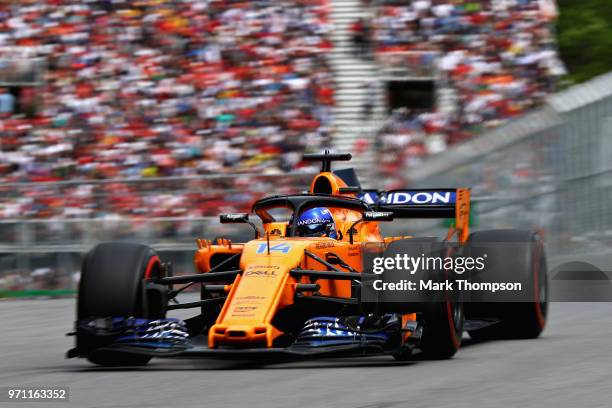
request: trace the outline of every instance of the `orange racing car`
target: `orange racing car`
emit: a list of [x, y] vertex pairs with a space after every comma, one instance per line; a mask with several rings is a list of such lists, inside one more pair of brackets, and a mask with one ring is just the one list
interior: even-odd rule
[[[67, 357], [83, 357], [98, 365], [144, 365], [153, 357], [199, 357], [257, 359], [387, 354], [403, 360], [418, 356], [437, 359], [450, 358], [459, 350], [464, 330], [477, 339], [538, 337], [546, 322], [548, 291], [544, 246], [536, 232], [517, 230], [469, 231], [470, 189], [399, 190], [386, 192], [362, 189], [352, 168], [332, 172], [332, 161], [349, 161], [352, 155], [328, 153], [304, 155], [305, 160], [322, 162], [321, 172], [314, 177], [308, 193], [264, 198], [254, 203], [252, 210], [261, 223], [252, 222], [247, 214], [221, 214], [220, 223], [250, 224], [254, 231], [254, 239], [240, 244], [221, 237], [213, 241], [198, 238], [194, 261], [196, 274], [173, 276], [171, 265], [163, 262], [152, 248], [140, 244], [116, 242], [98, 244], [85, 256], [79, 285], [75, 331], [76, 344]], [[396, 219], [427, 218], [454, 219], [446, 237], [382, 236], [381, 223]], [[512, 281], [519, 285], [521, 293], [493, 298], [481, 291], [460, 289], [459, 280], [481, 285]], [[482, 266], [466, 274], [458, 272], [458, 259], [482, 259]], [[178, 303], [179, 295], [194, 284], [200, 286], [200, 300]], [[197, 316], [184, 320], [167, 317], [169, 310], [197, 309]], [[397, 261], [420, 258], [423, 262], [409, 271]], [[425, 267], [426, 259], [442, 260]]]

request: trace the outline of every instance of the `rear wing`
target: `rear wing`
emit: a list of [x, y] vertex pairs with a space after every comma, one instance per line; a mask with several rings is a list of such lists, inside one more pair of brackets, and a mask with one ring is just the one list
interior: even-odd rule
[[392, 212], [395, 218], [454, 218], [455, 222], [449, 233], [449, 238], [457, 231], [460, 242], [466, 242], [469, 232], [470, 190], [466, 188], [458, 188], [456, 189], [429, 189], [384, 191], [372, 190], [364, 190], [357, 196], [378, 211]]

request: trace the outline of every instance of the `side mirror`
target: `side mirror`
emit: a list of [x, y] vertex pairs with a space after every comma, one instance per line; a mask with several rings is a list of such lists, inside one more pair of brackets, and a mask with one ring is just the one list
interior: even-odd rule
[[392, 212], [367, 211], [363, 213], [362, 220], [365, 221], [393, 221], [394, 217]]
[[367, 211], [363, 213], [363, 214], [361, 219], [353, 223], [348, 231], [350, 239], [350, 244], [352, 245], [354, 241], [353, 236], [356, 231], [354, 228], [356, 225], [362, 222], [375, 221], [393, 221], [393, 213], [391, 212]]
[[260, 238], [260, 232], [256, 225], [253, 222], [249, 221], [249, 217], [248, 213], [228, 213], [219, 215], [220, 222], [223, 224], [235, 224], [242, 223], [249, 224], [253, 229], [255, 233], [255, 239]]
[[361, 192], [361, 189], [358, 187], [340, 187], [337, 191], [341, 194], [357, 194]]
[[220, 221], [222, 224], [239, 223], [247, 223], [249, 217], [248, 213], [228, 213], [224, 214], [220, 214], [219, 219], [220, 217]]

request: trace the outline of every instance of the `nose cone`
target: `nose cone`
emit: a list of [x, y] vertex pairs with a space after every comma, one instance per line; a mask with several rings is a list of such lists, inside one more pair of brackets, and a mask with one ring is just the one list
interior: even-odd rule
[[243, 273], [235, 281], [216, 323], [209, 332], [209, 347], [213, 348], [222, 344], [263, 346], [271, 348], [274, 338], [283, 333], [273, 327], [271, 323], [278, 309], [287, 301], [281, 302], [281, 299], [291, 299], [293, 292], [290, 283], [296, 281], [290, 277], [290, 271], [301, 263], [304, 252], [309, 243], [288, 239], [279, 239], [268, 242], [262, 238], [245, 244], [240, 264]]

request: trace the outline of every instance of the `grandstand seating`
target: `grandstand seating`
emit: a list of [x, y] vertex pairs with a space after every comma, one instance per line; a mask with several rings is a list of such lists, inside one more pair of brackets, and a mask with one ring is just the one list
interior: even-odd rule
[[[515, 0], [495, 2], [467, 0], [445, 1], [416, 0], [407, 2], [395, 1], [390, 6], [381, 1], [373, 20], [374, 32], [372, 40], [379, 60], [389, 59], [394, 53], [433, 51], [440, 54], [437, 65], [450, 86], [458, 94], [455, 112], [421, 109], [397, 111], [380, 131], [379, 139], [383, 172], [397, 183], [402, 184], [400, 169], [419, 165], [428, 155], [445, 150], [447, 146], [465, 140], [483, 130], [497, 126], [539, 105], [553, 91], [556, 80], [565, 70], [557, 55], [553, 24], [557, 14], [553, 2], [533, 0]], [[416, 54], [427, 58], [429, 53]]]
[[[45, 59], [47, 67], [42, 83], [32, 86], [13, 86], [0, 89], [0, 108], [6, 109], [0, 115], [0, 182], [26, 182], [190, 176], [245, 172], [279, 174], [299, 168], [303, 151], [328, 144], [331, 130], [331, 110], [334, 104], [333, 78], [326, 56], [331, 48], [328, 0], [295, 0], [281, 4], [273, 0], [235, 1], [194, 1], [164, 0], [118, 1], [44, 0], [0, 3], [0, 65], [19, 59]], [[21, 209], [18, 202], [0, 204], [0, 216], [37, 217], [67, 215], [63, 209], [70, 207], [61, 197]], [[124, 204], [104, 211], [119, 209], [124, 216], [134, 211], [123, 196]], [[80, 187], [80, 198], [93, 188]], [[123, 186], [122, 194], [130, 190], [129, 186]]]
[[[282, 5], [272, 0], [239, 1], [159, 0], [125, 1], [29, 0], [0, 3], [0, 183], [83, 181], [57, 189], [34, 188], [17, 197], [8, 183], [0, 192], [0, 218], [140, 216], [208, 215], [210, 209], [228, 202], [238, 178], [228, 177], [225, 195], [201, 182], [198, 191], [172, 191], [173, 197], [129, 183], [91, 184], [90, 180], [190, 177], [243, 173], [278, 174], [302, 169], [301, 152], [326, 145], [356, 153], [355, 164], [365, 180], [374, 174], [373, 164], [384, 173], [386, 184], [402, 184], [402, 169], [419, 164], [425, 157], [519, 115], [540, 104], [564, 69], [557, 57], [551, 25], [555, 16], [547, 1], [513, 0], [498, 2], [426, 0], [379, 2], [369, 6], [359, 0], [293, 0]], [[385, 119], [379, 63], [404, 52], [416, 52], [428, 67], [432, 50], [440, 56], [436, 63], [450, 87], [456, 91], [456, 109], [401, 110]], [[348, 28], [357, 18], [370, 18], [374, 29], [371, 41], [376, 57], [356, 56]], [[46, 61], [41, 83], [25, 86], [3, 82], [20, 60]], [[363, 119], [368, 102], [373, 116]], [[371, 153], [380, 148], [379, 160]]]

